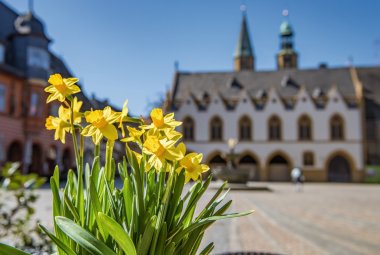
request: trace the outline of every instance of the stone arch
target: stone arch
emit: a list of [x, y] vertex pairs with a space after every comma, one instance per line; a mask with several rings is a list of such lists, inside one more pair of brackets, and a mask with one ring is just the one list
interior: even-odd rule
[[212, 165], [223, 166], [225, 166], [227, 162], [226, 161], [222, 156], [222, 152], [218, 151], [216, 151], [209, 154], [206, 160], [207, 163], [210, 167], [210, 169]]
[[48, 171], [51, 172], [53, 172], [54, 169], [58, 162], [57, 163], [58, 155], [58, 149], [56, 145], [50, 145], [46, 154], [46, 162], [48, 167]]
[[[208, 171], [206, 175], [212, 174], [215, 170], [218, 171], [225, 167], [226, 167], [227, 163], [223, 156], [223, 153], [219, 151], [214, 151], [207, 156], [206, 161], [207, 165], [210, 167], [210, 171]], [[214, 177], [212, 178], [215, 178], [215, 174]]]
[[325, 168], [327, 172], [326, 174], [327, 178], [327, 181], [332, 182], [351, 182], [352, 180], [353, 171], [355, 170], [355, 161], [350, 154], [344, 151], [336, 151], [329, 156], [325, 163]]
[[245, 151], [241, 153], [237, 161], [240, 169], [249, 171], [249, 174], [248, 179], [251, 181], [259, 181], [260, 179], [260, 165], [259, 158], [253, 153], [249, 151]]
[[268, 180], [271, 181], [290, 181], [290, 173], [292, 166], [293, 168], [293, 163], [290, 157], [285, 153], [281, 151], [276, 151], [278, 152], [274, 152], [268, 157], [267, 164], [267, 168]]
[[43, 151], [42, 146], [38, 143], [33, 143], [32, 146], [31, 158], [31, 162], [29, 166], [29, 172], [36, 173], [41, 175], [44, 173], [43, 158]]
[[18, 162], [22, 163], [23, 159], [23, 147], [21, 142], [16, 140], [17, 141], [13, 141], [9, 146], [7, 150], [7, 155], [6, 160], [10, 162]]

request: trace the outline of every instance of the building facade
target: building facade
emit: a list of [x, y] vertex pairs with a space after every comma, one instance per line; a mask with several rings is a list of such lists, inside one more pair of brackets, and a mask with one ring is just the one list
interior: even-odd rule
[[[59, 104], [46, 104], [47, 95], [44, 91], [49, 75], [55, 73], [60, 73], [64, 77], [73, 77], [63, 60], [55, 55], [49, 48], [51, 41], [46, 34], [44, 24], [31, 10], [25, 14], [20, 14], [0, 1], [0, 166], [7, 162], [21, 162], [24, 173], [31, 172], [49, 176], [57, 164], [63, 172], [75, 167], [73, 147], [71, 137], [67, 135], [66, 144], [54, 140], [54, 132], [45, 129], [45, 119], [50, 115], [57, 115]], [[94, 97], [88, 98], [82, 92], [76, 95], [83, 103], [82, 110], [99, 109], [108, 105], [108, 101], [100, 101]], [[88, 162], [92, 162], [92, 145], [87, 138], [85, 156]], [[116, 153], [121, 146], [117, 144]], [[100, 148], [106, 148], [103, 143]]]
[[[276, 57], [278, 69], [273, 71], [255, 71], [253, 48], [250, 41], [246, 17], [244, 14], [236, 50], [234, 56], [234, 71], [226, 72], [176, 72], [173, 85], [168, 102], [169, 110], [174, 111], [177, 119], [182, 120], [184, 137], [189, 150], [203, 152], [205, 161], [213, 168], [226, 164], [226, 155], [229, 151], [227, 141], [232, 138], [238, 142], [234, 151], [236, 155], [235, 159], [240, 168], [250, 172], [248, 179], [258, 181], [289, 181], [291, 168], [298, 166], [302, 168], [307, 181], [320, 181], [359, 182], [363, 180], [365, 167], [370, 161], [377, 163], [379, 153], [377, 139], [373, 139], [374, 134], [368, 134], [366, 129], [370, 123], [376, 129], [378, 121], [378, 107], [376, 93], [373, 93], [373, 87], [380, 86], [380, 68], [329, 68], [325, 65], [315, 69], [298, 69], [298, 54], [295, 50], [293, 40], [294, 32], [287, 20], [280, 26], [280, 50]], [[372, 95], [371, 102], [365, 95]]]

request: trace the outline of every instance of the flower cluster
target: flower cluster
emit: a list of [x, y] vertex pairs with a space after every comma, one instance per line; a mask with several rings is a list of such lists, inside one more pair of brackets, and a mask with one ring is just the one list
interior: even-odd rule
[[[174, 119], [174, 113], [164, 114], [162, 109], [157, 108], [152, 110], [150, 114], [150, 120], [148, 124], [143, 120], [130, 117], [128, 115], [127, 100], [125, 103], [121, 112], [114, 111], [109, 105], [100, 111], [100, 109], [80, 112], [83, 102], [73, 95], [80, 92], [80, 88], [75, 83], [79, 80], [75, 78], [64, 78], [59, 74], [50, 75], [49, 83], [52, 84], [44, 90], [49, 93], [47, 103], [57, 100], [62, 103], [59, 109], [58, 116], [49, 116], [46, 120], [46, 128], [49, 130], [55, 130], [55, 139], [65, 143], [65, 139], [67, 132], [72, 134], [77, 161], [80, 163], [80, 153], [81, 149], [77, 149], [76, 139], [78, 135], [82, 139], [85, 137], [92, 137], [93, 143], [98, 146], [104, 137], [107, 141], [107, 154], [112, 156], [113, 142], [119, 139], [119, 133], [121, 133], [121, 137], [120, 141], [125, 142], [127, 147], [130, 142], [137, 144], [141, 153], [134, 152], [138, 159], [146, 158], [145, 166], [145, 171], [150, 171], [165, 172], [174, 169], [179, 173], [184, 170], [185, 172], [185, 181], [187, 182], [191, 179], [195, 181], [201, 178], [202, 174], [210, 169], [208, 166], [201, 163], [203, 155], [195, 153], [186, 154], [186, 146], [181, 142], [182, 134], [176, 130], [182, 123]], [[128, 131], [127, 137], [125, 134], [125, 125]]]

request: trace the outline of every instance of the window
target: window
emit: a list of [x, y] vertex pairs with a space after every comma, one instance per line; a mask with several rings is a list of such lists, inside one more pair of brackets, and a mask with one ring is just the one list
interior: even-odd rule
[[41, 48], [29, 46], [27, 50], [28, 60], [27, 59], [28, 66], [40, 68], [47, 70], [50, 66], [50, 57], [47, 51]]
[[331, 140], [343, 140], [344, 138], [344, 123], [342, 117], [338, 115], [334, 115], [330, 120], [330, 128]]
[[52, 103], [50, 106], [50, 115], [54, 116], [58, 116], [59, 106], [57, 103]]
[[304, 152], [303, 157], [303, 165], [306, 166], [313, 166], [314, 164], [314, 154], [311, 152]]
[[298, 123], [298, 134], [299, 140], [312, 140], [312, 132], [311, 121], [309, 117], [304, 115], [300, 117]]
[[269, 119], [269, 125], [268, 129], [269, 133], [269, 140], [280, 140], [282, 139], [281, 134], [281, 121], [278, 116], [274, 116]]
[[223, 138], [223, 134], [222, 136], [223, 130], [223, 125], [222, 121], [219, 117], [215, 117], [211, 119], [210, 125], [211, 141], [221, 141]]
[[5, 112], [6, 108], [6, 88], [5, 86], [0, 84], [0, 112]]
[[0, 43], [0, 63], [4, 63], [5, 61], [5, 49], [4, 45]]
[[239, 140], [242, 141], [248, 141], [252, 139], [251, 131], [252, 127], [250, 118], [247, 116], [245, 116], [241, 118], [239, 122]]
[[31, 96], [30, 104], [29, 115], [32, 116], [37, 117], [41, 117], [42, 113], [42, 110], [40, 96], [38, 93], [34, 92], [33, 92]]
[[194, 122], [192, 118], [188, 117], [186, 117], [183, 122], [183, 139], [186, 141], [194, 141]]

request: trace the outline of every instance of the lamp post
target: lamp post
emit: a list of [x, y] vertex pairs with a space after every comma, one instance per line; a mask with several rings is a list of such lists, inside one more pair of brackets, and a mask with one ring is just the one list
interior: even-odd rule
[[237, 139], [231, 138], [229, 138], [227, 142], [227, 144], [229, 149], [229, 153], [227, 155], [227, 168], [231, 170], [234, 169], [236, 169], [235, 157], [236, 155], [234, 151], [238, 142]]

